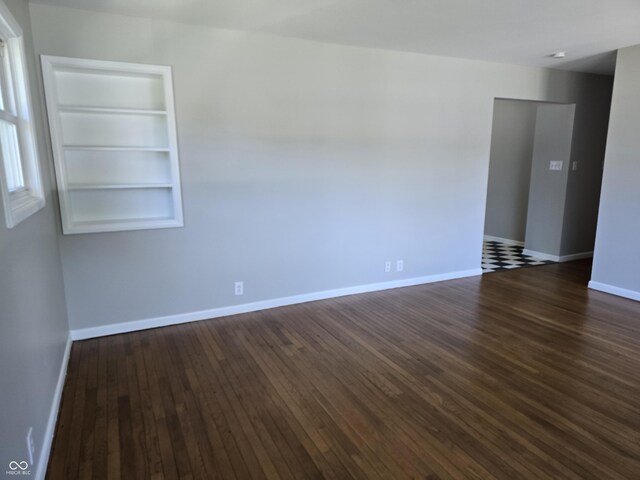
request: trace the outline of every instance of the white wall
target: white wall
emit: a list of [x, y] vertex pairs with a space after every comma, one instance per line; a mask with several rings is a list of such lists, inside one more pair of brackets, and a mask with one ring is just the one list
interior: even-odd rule
[[[330, 289], [480, 268], [493, 104], [495, 97], [577, 103], [576, 114], [588, 124], [593, 105], [608, 95], [609, 81], [606, 77], [334, 45], [119, 16], [31, 4], [37, 53], [173, 65], [186, 227], [179, 229], [65, 236], [61, 241], [70, 320], [74, 329], [145, 319]], [[384, 260], [404, 259], [405, 272], [384, 274]], [[233, 296], [233, 281], [245, 280], [245, 297]]]
[[[47, 152], [42, 117], [42, 100], [39, 95], [27, 3], [21, 0], [4, 0], [23, 30], [35, 113], [40, 160], [47, 195], [45, 208], [11, 229], [6, 228], [5, 220], [0, 213], [0, 366], [0, 472], [8, 469], [8, 462], [28, 460], [26, 442], [27, 430], [32, 427], [37, 459], [42, 451], [45, 436], [69, 331], [66, 312], [62, 273], [59, 254], [56, 200], [52, 195]], [[32, 478], [36, 478], [37, 466], [30, 465]], [[41, 463], [40, 472], [47, 466]]]
[[491, 140], [489, 175], [484, 233], [490, 236], [522, 242], [525, 240], [534, 137], [538, 103], [505, 99], [496, 99], [494, 104]]
[[640, 46], [622, 49], [618, 53], [602, 189], [591, 286], [600, 289], [640, 300], [640, 138], [639, 134], [640, 122], [640, 90], [637, 85], [640, 78]]
[[[564, 105], [542, 104], [538, 107], [534, 141], [526, 233], [525, 249], [531, 251], [559, 257], [561, 253], [562, 236], [566, 220], [565, 209], [567, 193], [567, 186], [570, 170], [571, 149], [574, 127], [575, 105]], [[562, 161], [561, 171], [550, 171], [550, 161]]]

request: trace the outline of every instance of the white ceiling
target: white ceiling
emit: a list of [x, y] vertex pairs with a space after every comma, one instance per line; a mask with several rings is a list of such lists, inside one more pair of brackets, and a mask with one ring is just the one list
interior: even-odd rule
[[[333, 43], [536, 66], [544, 66], [577, 71], [612, 74], [615, 63], [615, 49], [640, 43], [640, 0], [31, 0], [38, 3], [220, 27], [245, 30]], [[567, 51], [566, 59], [556, 60], [549, 57], [554, 51]]]

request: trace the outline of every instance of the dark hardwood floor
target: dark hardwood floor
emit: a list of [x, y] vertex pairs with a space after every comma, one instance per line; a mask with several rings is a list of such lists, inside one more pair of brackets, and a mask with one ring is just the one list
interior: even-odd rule
[[254, 313], [74, 343], [48, 474], [49, 479], [178, 479], [348, 478], [371, 479], [640, 479], [640, 304], [586, 289], [590, 263], [576, 262], [488, 274], [478, 277], [310, 303]]

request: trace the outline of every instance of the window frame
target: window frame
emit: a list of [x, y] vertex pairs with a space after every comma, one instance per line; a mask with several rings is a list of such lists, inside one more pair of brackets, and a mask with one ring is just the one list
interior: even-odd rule
[[4, 41], [3, 54], [7, 56], [0, 60], [9, 64], [8, 78], [3, 79], [1, 87], [12, 90], [4, 95], [4, 102], [10, 95], [13, 105], [5, 105], [0, 111], [0, 119], [16, 126], [19, 152], [19, 160], [22, 171], [22, 178], [24, 186], [14, 191], [10, 191], [1, 148], [0, 152], [0, 190], [2, 197], [7, 228], [12, 228], [45, 206], [45, 199], [39, 163], [32, 104], [30, 95], [29, 80], [26, 64], [23, 31], [4, 2], [0, 0], [0, 39]]

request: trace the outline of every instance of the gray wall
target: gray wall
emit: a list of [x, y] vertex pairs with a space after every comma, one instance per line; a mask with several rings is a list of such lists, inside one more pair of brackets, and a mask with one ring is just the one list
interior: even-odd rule
[[640, 90], [638, 86], [640, 79], [640, 45], [620, 50], [618, 54], [605, 163], [592, 276], [593, 281], [634, 292], [640, 296], [640, 120]]
[[[567, 184], [570, 168], [571, 147], [573, 134], [575, 105], [539, 105], [537, 112], [533, 152], [526, 232], [525, 249], [559, 256], [561, 251], [562, 236], [565, 218], [565, 203], [567, 192]], [[559, 171], [549, 170], [550, 161], [563, 161], [563, 168]]]
[[[58, 246], [58, 223], [55, 211], [56, 200], [51, 196], [48, 156], [43, 139], [42, 106], [37, 87], [36, 66], [34, 60], [27, 2], [20, 0], [4, 0], [23, 29], [35, 112], [41, 166], [47, 192], [46, 207], [12, 229], [7, 229], [4, 218], [0, 215], [0, 323], [2, 329], [0, 339], [0, 471], [4, 471], [11, 460], [28, 460], [25, 436], [32, 425], [37, 457], [40, 453], [68, 334], [62, 275]], [[35, 468], [31, 473], [35, 478]]]
[[486, 211], [484, 233], [491, 236], [523, 242], [525, 238], [533, 144], [538, 103], [514, 100], [496, 99], [494, 104]]
[[[351, 47], [81, 11], [31, 4], [37, 53], [173, 65], [186, 227], [178, 229], [65, 236], [61, 242], [70, 321], [74, 329], [183, 313], [329, 289], [480, 268], [494, 97], [577, 103], [576, 117], [595, 114], [594, 105], [609, 94], [607, 77]], [[404, 272], [384, 274], [384, 260], [404, 259]], [[245, 280], [245, 297], [233, 296], [233, 281]]]
[[613, 86], [613, 77], [606, 78], [607, 86], [602, 95], [593, 98], [589, 106], [591, 112], [587, 115], [583, 114], [584, 104], [577, 103], [574, 124], [574, 132], [571, 151], [571, 163], [577, 162], [578, 170], [569, 169], [566, 189], [564, 222], [560, 255], [566, 255], [593, 252], [595, 240], [603, 171], [602, 167], [607, 141], [607, 134], [611, 102], [611, 94]]

